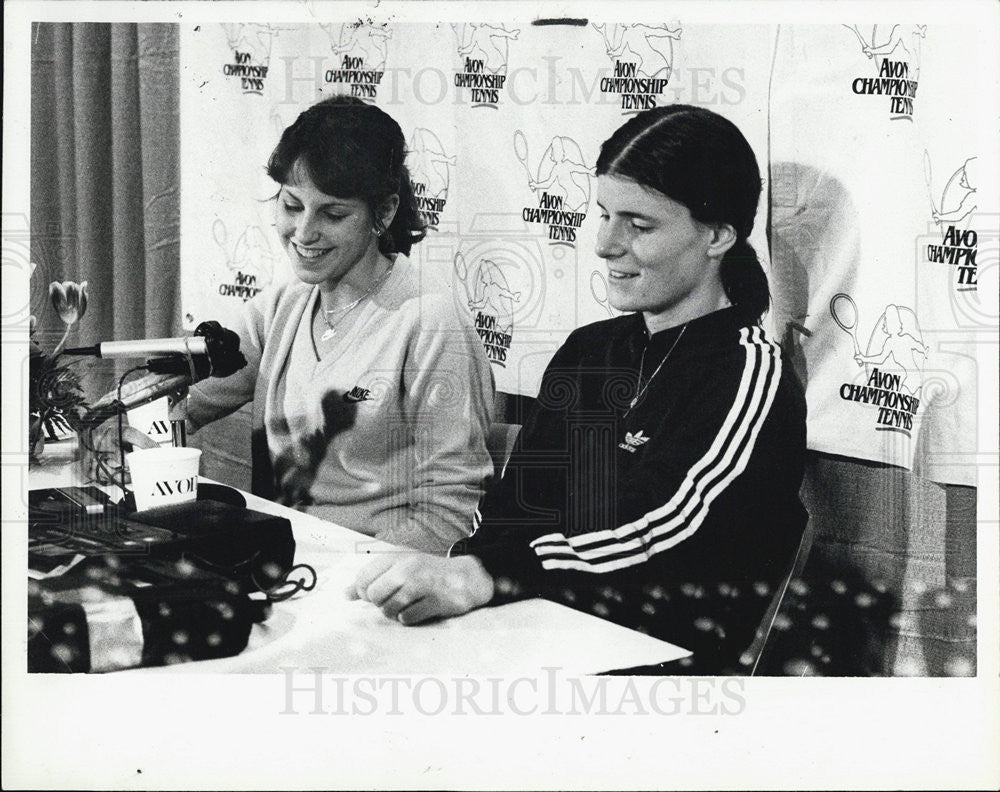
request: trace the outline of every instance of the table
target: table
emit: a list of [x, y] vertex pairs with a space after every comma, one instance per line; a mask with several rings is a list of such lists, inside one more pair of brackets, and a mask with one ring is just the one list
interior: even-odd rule
[[[330, 674], [515, 676], [555, 669], [566, 675], [594, 673], [673, 661], [691, 654], [682, 648], [549, 601], [536, 599], [473, 611], [465, 615], [425, 625], [407, 627], [387, 618], [371, 603], [347, 600], [344, 591], [374, 552], [401, 552], [399, 548], [244, 492], [248, 508], [289, 518], [296, 542], [295, 563], [307, 563], [316, 569], [319, 582], [314, 590], [275, 604], [269, 620], [254, 626], [246, 650], [230, 658], [116, 672], [130, 674], [185, 673], [285, 673], [282, 669], [320, 669]], [[46, 464], [29, 472], [29, 490], [73, 484], [72, 446], [46, 447]]]

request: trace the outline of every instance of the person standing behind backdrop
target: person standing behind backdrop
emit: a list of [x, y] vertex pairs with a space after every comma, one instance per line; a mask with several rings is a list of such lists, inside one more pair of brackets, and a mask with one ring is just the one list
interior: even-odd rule
[[693, 650], [698, 670], [711, 673], [737, 665], [798, 545], [808, 517], [798, 498], [805, 451], [805, 405], [802, 390], [777, 346], [758, 325], [770, 302], [766, 276], [748, 240], [761, 191], [760, 172], [752, 150], [736, 126], [717, 114], [698, 107], [675, 105], [641, 112], [603, 143], [597, 167], [601, 222], [596, 251], [608, 266], [608, 298], [614, 308], [631, 313], [577, 329], [554, 355], [543, 377], [534, 412], [526, 421], [498, 488], [483, 501], [477, 534], [454, 547], [449, 558], [409, 555], [385, 556], [362, 568], [347, 595], [377, 604], [387, 616], [408, 624], [538, 595], [617, 621]]
[[493, 404], [492, 371], [470, 319], [407, 258], [413, 244], [424, 237], [405, 163], [405, 141], [399, 125], [382, 110], [356, 99], [338, 96], [316, 103], [285, 130], [268, 163], [268, 173], [280, 187], [275, 200], [276, 229], [296, 277], [261, 294], [247, 304], [240, 328], [241, 348], [250, 365], [229, 378], [205, 380], [190, 389], [189, 418], [193, 430], [253, 400], [253, 488], [256, 493], [380, 539], [426, 551], [441, 552], [471, 532], [473, 514], [493, 465], [485, 445]]

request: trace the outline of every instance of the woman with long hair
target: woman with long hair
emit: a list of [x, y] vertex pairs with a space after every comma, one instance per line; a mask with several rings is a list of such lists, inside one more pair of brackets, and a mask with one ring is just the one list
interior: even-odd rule
[[595, 253], [606, 262], [609, 303], [628, 314], [577, 329], [555, 354], [544, 375], [534, 412], [524, 425], [501, 482], [481, 506], [477, 533], [442, 559], [416, 555], [378, 560], [360, 572], [348, 595], [376, 603], [388, 616], [409, 624], [523, 597], [544, 596], [693, 649], [698, 670], [705, 672], [739, 668], [738, 655], [748, 647], [777, 582], [786, 575], [807, 519], [798, 497], [805, 450], [804, 396], [777, 344], [758, 325], [770, 302], [766, 276], [750, 242], [762, 182], [753, 150], [734, 124], [707, 109], [675, 104], [637, 114], [603, 143], [596, 167], [601, 222]]
[[275, 200], [276, 231], [296, 277], [263, 293], [248, 304], [240, 331], [241, 348], [251, 364], [230, 378], [205, 380], [190, 390], [189, 418], [194, 429], [253, 400], [253, 491], [371, 536], [426, 551], [443, 551], [472, 531], [472, 516], [492, 466], [484, 441], [492, 415], [493, 375], [469, 316], [455, 308], [451, 297], [408, 259], [411, 247], [425, 236], [405, 164], [405, 140], [398, 124], [381, 109], [349, 97], [332, 97], [307, 109], [284, 131], [266, 169], [279, 188]]

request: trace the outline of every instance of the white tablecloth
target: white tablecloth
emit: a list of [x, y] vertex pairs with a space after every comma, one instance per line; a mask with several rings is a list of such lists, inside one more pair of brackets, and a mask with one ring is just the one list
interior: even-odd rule
[[[244, 493], [250, 509], [281, 515], [290, 520], [296, 541], [295, 562], [309, 564], [319, 574], [316, 588], [275, 605], [269, 620], [254, 627], [247, 648], [236, 657], [155, 668], [137, 669], [128, 673], [282, 673], [282, 669], [322, 669], [325, 674], [415, 674], [505, 676], [535, 673], [554, 668], [566, 674], [592, 673], [676, 660], [691, 654], [687, 650], [555, 603], [537, 599], [477, 611], [437, 623], [408, 627], [388, 619], [372, 604], [348, 600], [343, 593], [358, 569], [376, 553], [401, 550], [347, 529]], [[46, 448], [46, 463], [29, 473], [29, 490], [69, 484], [73, 474], [72, 465], [60, 461], [69, 459], [69, 447]]]

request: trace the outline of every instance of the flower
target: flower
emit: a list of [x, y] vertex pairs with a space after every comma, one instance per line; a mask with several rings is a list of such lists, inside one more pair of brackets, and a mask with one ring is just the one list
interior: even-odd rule
[[72, 281], [52, 282], [49, 289], [52, 304], [61, 319], [67, 326], [71, 326], [81, 319], [86, 312], [87, 304], [87, 280], [79, 284]]
[[[29, 321], [29, 449], [32, 458], [37, 458], [44, 446], [45, 438], [55, 439], [69, 431], [77, 429], [87, 410], [85, 395], [75, 372], [67, 365], [60, 365], [60, 355], [71, 329], [85, 314], [87, 306], [87, 281], [80, 284], [70, 281], [51, 283], [49, 287], [50, 301], [66, 327], [62, 338], [51, 353], [46, 353], [34, 338], [37, 321], [33, 314]], [[31, 272], [35, 271], [35, 263], [31, 264]]]
[[53, 357], [57, 357], [62, 350], [68, 337], [71, 328], [84, 315], [87, 305], [87, 280], [79, 284], [72, 281], [65, 281], [61, 283], [55, 281], [50, 284], [49, 290], [50, 300], [57, 313], [66, 326], [63, 336], [53, 351]]

